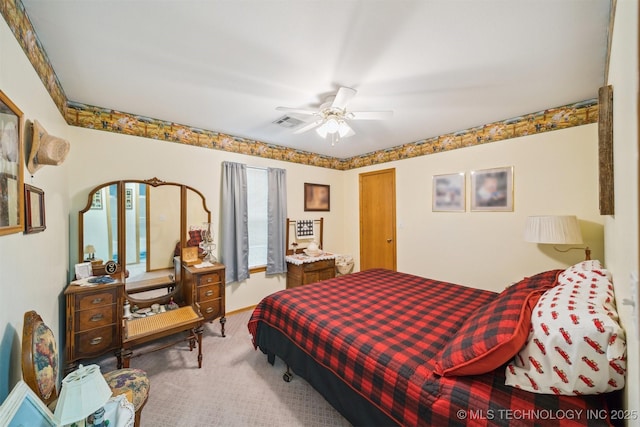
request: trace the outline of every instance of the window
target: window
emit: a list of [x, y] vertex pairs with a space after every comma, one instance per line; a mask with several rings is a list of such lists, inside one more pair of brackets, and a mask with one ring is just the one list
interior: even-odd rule
[[267, 169], [251, 167], [247, 167], [247, 196], [249, 255], [249, 268], [264, 267], [267, 263], [268, 221], [268, 180]]

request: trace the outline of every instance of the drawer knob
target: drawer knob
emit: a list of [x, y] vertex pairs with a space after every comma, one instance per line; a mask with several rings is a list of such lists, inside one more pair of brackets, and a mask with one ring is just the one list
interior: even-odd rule
[[103, 298], [101, 297], [99, 298], [97, 298], [93, 299], [92, 304], [98, 304], [102, 302], [103, 302]]
[[209, 290], [205, 292], [205, 296], [211, 296], [213, 295], [213, 291], [211, 290]]
[[97, 322], [103, 319], [104, 317], [105, 316], [101, 313], [98, 313], [91, 317], [90, 320], [92, 322]]
[[103, 337], [97, 337], [93, 339], [90, 342], [91, 345], [97, 345], [101, 343], [103, 339]]
[[206, 313], [210, 313], [214, 311], [214, 308], [213, 307], [209, 307], [206, 309]]

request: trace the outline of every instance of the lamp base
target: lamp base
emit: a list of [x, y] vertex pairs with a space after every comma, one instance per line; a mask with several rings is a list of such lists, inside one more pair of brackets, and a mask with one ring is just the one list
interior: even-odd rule
[[91, 415], [87, 418], [88, 425], [95, 427], [105, 427], [104, 417], [105, 413], [105, 411], [104, 407], [102, 407], [97, 410]]

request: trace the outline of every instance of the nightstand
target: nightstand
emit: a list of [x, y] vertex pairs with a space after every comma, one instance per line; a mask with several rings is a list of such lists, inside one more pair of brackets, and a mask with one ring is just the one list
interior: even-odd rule
[[287, 280], [286, 287], [291, 288], [308, 284], [335, 277], [335, 259], [311, 260], [308, 262], [303, 262], [299, 264], [295, 264], [291, 262], [287, 262]]
[[220, 263], [215, 263], [210, 267], [206, 267], [198, 268], [197, 265], [189, 266], [183, 265], [183, 283], [185, 300], [187, 304], [191, 304], [198, 303], [202, 314], [205, 320], [210, 322], [220, 317], [221, 333], [224, 338], [225, 332], [224, 328], [226, 320], [225, 313], [225, 266]]
[[124, 286], [122, 282], [117, 281], [113, 283], [90, 286], [83, 286], [71, 284], [64, 291], [66, 302], [66, 329], [65, 374], [75, 370], [80, 359], [97, 357], [111, 350], [119, 351], [121, 345], [124, 296]]

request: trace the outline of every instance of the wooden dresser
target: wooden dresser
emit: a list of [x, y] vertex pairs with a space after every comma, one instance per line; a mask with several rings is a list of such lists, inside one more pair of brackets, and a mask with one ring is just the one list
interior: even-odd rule
[[199, 303], [200, 311], [204, 317], [205, 321], [210, 321], [220, 318], [222, 336], [225, 336], [224, 326], [226, 321], [225, 312], [225, 266], [220, 263], [216, 263], [211, 267], [196, 268], [195, 266], [183, 266], [183, 275], [182, 279], [184, 288], [185, 303], [190, 304]]
[[65, 374], [75, 370], [80, 360], [99, 356], [111, 350], [119, 350], [122, 342], [122, 322], [124, 298], [124, 286], [122, 282], [116, 281], [115, 283], [92, 286], [81, 286], [70, 284], [64, 292], [66, 300], [66, 355]]
[[335, 259], [328, 259], [326, 260], [320, 260], [313, 262], [308, 262], [300, 264], [287, 263], [287, 280], [286, 287], [291, 288], [316, 282], [328, 279], [335, 277]]

